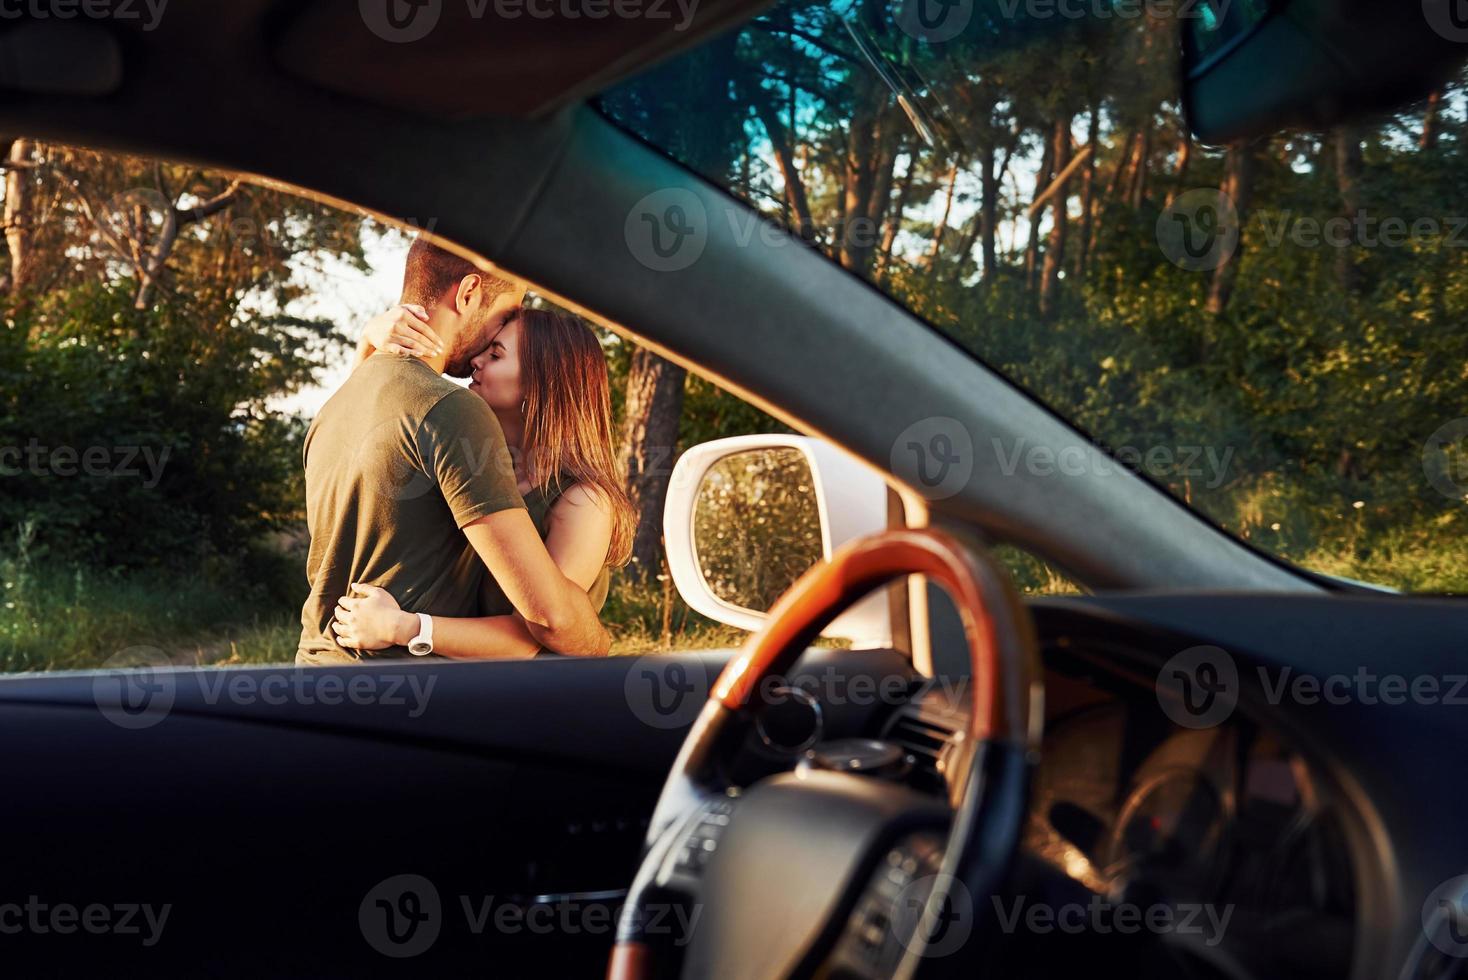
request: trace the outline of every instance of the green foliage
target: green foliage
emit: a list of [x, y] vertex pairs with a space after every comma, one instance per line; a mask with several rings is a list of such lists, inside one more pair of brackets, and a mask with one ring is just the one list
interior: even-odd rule
[[796, 579], [823, 557], [821, 526], [813, 476], [803, 453], [792, 448], [737, 453], [717, 462], [704, 477], [694, 509], [693, 541], [704, 578], [716, 596], [739, 607], [761, 611], [769, 609]]
[[239, 662], [291, 662], [300, 635], [299, 606], [302, 558], [252, 549], [230, 561], [214, 559], [189, 572], [159, 570], [101, 571], [83, 563], [40, 561], [29, 551], [23, 530], [17, 542], [5, 542], [7, 558], [0, 559], [0, 672], [97, 668], [126, 648], [150, 646], [180, 664]]
[[[1453, 560], [1468, 544], [1468, 511], [1453, 482], [1468, 488], [1467, 454], [1448, 448], [1446, 461], [1429, 459], [1424, 444], [1468, 405], [1468, 218], [1468, 134], [1461, 77], [1430, 105], [1408, 106], [1395, 118], [1329, 133], [1294, 132], [1223, 151], [1191, 144], [1177, 102], [1175, 18], [1100, 10], [1092, 20], [985, 0], [964, 13], [966, 30], [940, 43], [921, 43], [900, 28], [903, 5], [782, 0], [737, 35], [727, 91], [702, 105], [701, 127], [732, 119], [748, 136], [732, 167], [712, 167], [667, 131], [682, 115], [634, 97], [637, 82], [603, 100], [611, 116], [792, 228], [799, 200], [807, 202], [814, 243], [852, 272], [869, 278], [1109, 447], [1140, 457], [1141, 469], [1225, 529], [1275, 554], [1329, 572], [1414, 589], [1462, 589]], [[1169, 262], [1156, 235], [1174, 197], [1193, 189], [1221, 189], [1234, 196], [1245, 223], [1239, 250], [1219, 273], [1186, 271]], [[1091, 151], [1060, 194], [1039, 200], [1055, 178], [1051, 149], [1069, 131], [1067, 152]], [[881, 228], [884, 254], [864, 255], [843, 243], [853, 214]], [[1354, 224], [1348, 241], [1328, 245], [1297, 231], [1345, 216]], [[1405, 242], [1384, 241], [1384, 219], [1414, 230]], [[674, 61], [660, 76], [673, 79], [693, 63]], [[1050, 573], [1031, 567], [1021, 577], [1042, 584]], [[1046, 265], [1061, 274], [1045, 289]]]
[[32, 527], [32, 552], [42, 559], [78, 562], [92, 569], [155, 567], [193, 569], [213, 555], [234, 556], [265, 531], [286, 526], [302, 514], [299, 455], [304, 423], [268, 410], [267, 399], [309, 381], [332, 334], [329, 327], [282, 317], [242, 316], [233, 305], [169, 294], [148, 310], [134, 310], [130, 283], [86, 284], [44, 296], [0, 330], [0, 443], [5, 493], [0, 498], [0, 528]]

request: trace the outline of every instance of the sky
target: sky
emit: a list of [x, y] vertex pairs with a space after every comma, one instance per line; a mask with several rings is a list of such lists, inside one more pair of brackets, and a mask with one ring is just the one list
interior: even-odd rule
[[[395, 304], [399, 298], [405, 259], [411, 239], [395, 229], [369, 223], [364, 225], [363, 246], [372, 272], [364, 273], [343, 262], [312, 256], [297, 257], [297, 279], [312, 288], [309, 294], [288, 304], [285, 312], [302, 318], [328, 318], [355, 342], [367, 320]], [[355, 356], [355, 349], [337, 355], [316, 384], [297, 393], [271, 400], [270, 408], [313, 418], [327, 399], [349, 377]]]

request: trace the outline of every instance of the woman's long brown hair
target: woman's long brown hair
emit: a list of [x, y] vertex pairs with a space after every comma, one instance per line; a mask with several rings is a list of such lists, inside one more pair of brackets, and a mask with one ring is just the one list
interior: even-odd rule
[[578, 318], [556, 312], [527, 308], [518, 314], [522, 327], [520, 365], [525, 417], [524, 452], [526, 477], [534, 488], [559, 487], [563, 480], [584, 484], [611, 505], [613, 525], [607, 565], [623, 566], [630, 557], [636, 520], [616, 458], [613, 441], [610, 390], [606, 357], [594, 332]]

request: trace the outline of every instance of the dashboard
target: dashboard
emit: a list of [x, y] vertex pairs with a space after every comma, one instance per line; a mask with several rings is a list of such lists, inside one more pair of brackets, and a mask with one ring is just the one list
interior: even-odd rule
[[[1129, 667], [1137, 652], [1109, 628], [1104, 639], [1070, 629], [1052, 633], [1044, 642], [1046, 721], [1040, 761], [1032, 776], [1030, 808], [1008, 895], [994, 897], [993, 908], [1007, 937], [994, 975], [1089, 975], [1254, 978], [1341, 978], [1360, 975], [1360, 952], [1365, 941], [1363, 891], [1381, 876], [1366, 840], [1365, 820], [1328, 766], [1315, 760], [1291, 734], [1249, 712], [1237, 711], [1222, 723], [1194, 729], [1179, 724], [1161, 707], [1153, 675]], [[817, 735], [800, 727], [792, 706], [782, 718], [788, 742], [806, 744], [797, 766], [864, 772], [939, 795], [950, 791], [948, 773], [958, 771], [968, 703], [965, 680], [915, 679], [904, 701], [884, 712], [860, 718], [862, 731], [831, 725]], [[880, 969], [852, 970], [837, 975], [881, 975]], [[861, 957], [843, 947], [840, 960], [857, 963]]]

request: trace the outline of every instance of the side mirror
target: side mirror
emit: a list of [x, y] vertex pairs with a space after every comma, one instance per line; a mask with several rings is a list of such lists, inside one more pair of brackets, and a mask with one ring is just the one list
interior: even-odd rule
[[1426, 95], [1447, 81], [1464, 56], [1468, 24], [1458, 0], [1200, 0], [1181, 21], [1183, 103], [1191, 129], [1200, 140], [1210, 143], [1265, 136], [1283, 128], [1323, 129], [1362, 117], [1389, 112]]
[[[721, 439], [695, 446], [682, 454], [672, 474], [664, 515], [664, 531], [670, 574], [682, 598], [692, 609], [719, 622], [752, 631], [760, 628], [770, 607], [802, 573], [850, 540], [887, 528], [887, 488], [882, 476], [864, 463], [825, 441], [801, 436], [761, 435]], [[849, 640], [860, 648], [890, 646], [893, 635], [886, 596], [878, 591], [832, 622], [822, 635]]]

